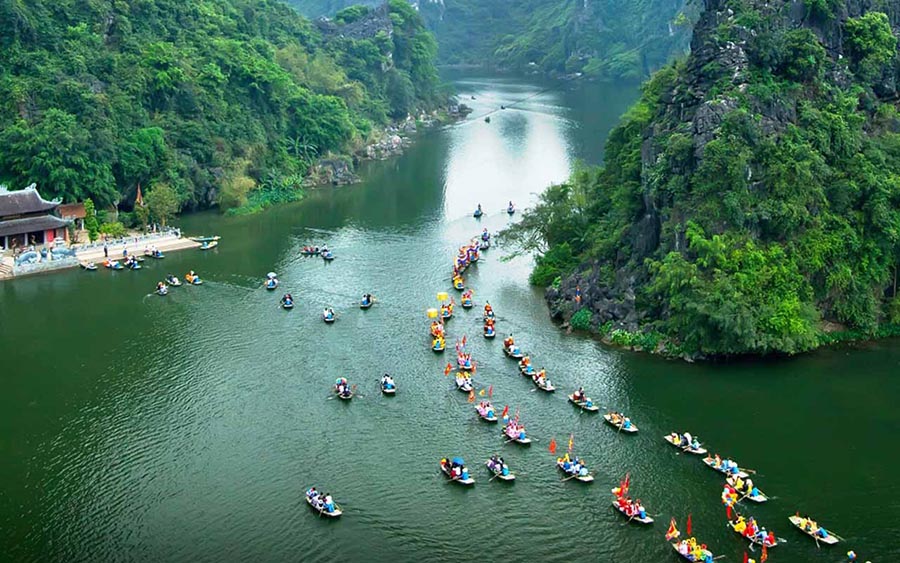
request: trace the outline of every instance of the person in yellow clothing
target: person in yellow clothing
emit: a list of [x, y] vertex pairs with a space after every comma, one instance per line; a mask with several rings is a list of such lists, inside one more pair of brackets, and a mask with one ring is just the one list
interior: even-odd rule
[[739, 516], [735, 523], [733, 527], [735, 531], [739, 533], [743, 533], [746, 528], [746, 523], [743, 516]]

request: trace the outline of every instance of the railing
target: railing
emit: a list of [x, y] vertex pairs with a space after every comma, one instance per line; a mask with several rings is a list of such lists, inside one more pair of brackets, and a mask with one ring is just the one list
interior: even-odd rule
[[12, 269], [12, 273], [16, 276], [73, 267], [79, 264], [78, 260], [73, 256], [65, 256], [67, 257], [53, 260], [45, 260], [38, 262], [27, 263], [18, 265], [13, 265]]

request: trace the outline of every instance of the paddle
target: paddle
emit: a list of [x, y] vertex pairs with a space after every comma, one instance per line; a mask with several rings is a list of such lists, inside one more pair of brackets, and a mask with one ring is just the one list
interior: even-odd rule
[[565, 482], [571, 479], [578, 477], [579, 476], [576, 472], [576, 474], [574, 474], [561, 480], [561, 482]]

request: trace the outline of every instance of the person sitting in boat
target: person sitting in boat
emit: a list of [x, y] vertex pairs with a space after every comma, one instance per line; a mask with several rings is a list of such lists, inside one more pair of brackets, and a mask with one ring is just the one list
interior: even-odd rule
[[293, 299], [292, 294], [288, 293], [284, 295], [282, 299], [282, 303], [286, 305], [292, 305], [293, 303]]
[[306, 491], [306, 494], [309, 499], [315, 499], [318, 495], [319, 494], [315, 487], [312, 487]]
[[507, 211], [510, 213], [512, 213], [515, 209], [514, 205], [512, 201], [509, 201]]
[[481, 240], [484, 241], [489, 241], [490, 237], [490, 235], [487, 228], [484, 228], [481, 235]]
[[323, 316], [326, 320], [330, 320], [334, 318], [334, 312], [332, 308], [325, 308], [323, 312]]
[[324, 507], [327, 513], [332, 513], [335, 511], [335, 506], [332, 497], [329, 492], [324, 495]]
[[514, 339], [511, 333], [508, 337], [503, 340], [503, 347], [510, 350], [514, 343]]
[[492, 404], [490, 401], [482, 400], [479, 405], [480, 411], [485, 417], [490, 418], [494, 417], [494, 409]]
[[477, 215], [481, 215], [483, 213], [481, 204], [479, 203], [475, 212]]
[[390, 390], [395, 388], [395, 384], [393, 378], [388, 374], [384, 374], [382, 381], [382, 386], [386, 389]]
[[485, 306], [484, 307], [484, 315], [486, 318], [493, 317], [494, 315], [492, 307], [489, 302], [486, 302]]

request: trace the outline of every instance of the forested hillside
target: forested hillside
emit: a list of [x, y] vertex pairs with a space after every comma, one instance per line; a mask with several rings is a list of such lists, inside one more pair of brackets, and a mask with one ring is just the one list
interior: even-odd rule
[[842, 337], [888, 334], [900, 323], [900, 301], [897, 297], [897, 267], [900, 256], [900, 121], [898, 110], [897, 28], [900, 23], [900, 1], [850, 0], [706, 0], [688, 59], [659, 71], [644, 87], [642, 97], [610, 135], [603, 168], [579, 170], [566, 184], [550, 188], [519, 226], [506, 233], [508, 241], [539, 255], [532, 282], [547, 287], [554, 313], [577, 328], [593, 328], [618, 343], [692, 354], [796, 353]]
[[[487, 64], [508, 70], [533, 71], [554, 75], [584, 74], [591, 77], [640, 79], [686, 49], [690, 36], [690, 25], [697, 9], [692, 1], [676, 0], [411, 0], [439, 42], [439, 61], [444, 64]], [[375, 5], [378, 0], [288, 0], [309, 17], [330, 16], [338, 10], [355, 3]]]
[[15, 188], [37, 181], [43, 195], [73, 201], [91, 197], [99, 206], [133, 200], [137, 186], [170, 185], [186, 208], [221, 203], [230, 206], [244, 205], [252, 192], [290, 198], [314, 159], [332, 152], [342, 153], [365, 141], [378, 125], [439, 104], [438, 81], [433, 62], [437, 47], [414, 10], [403, 1], [393, 0], [382, 11], [356, 14], [356, 19], [366, 18], [370, 23], [348, 35], [335, 26], [326, 34], [279, 0], [31, 0], [0, 0], [0, 180]]

